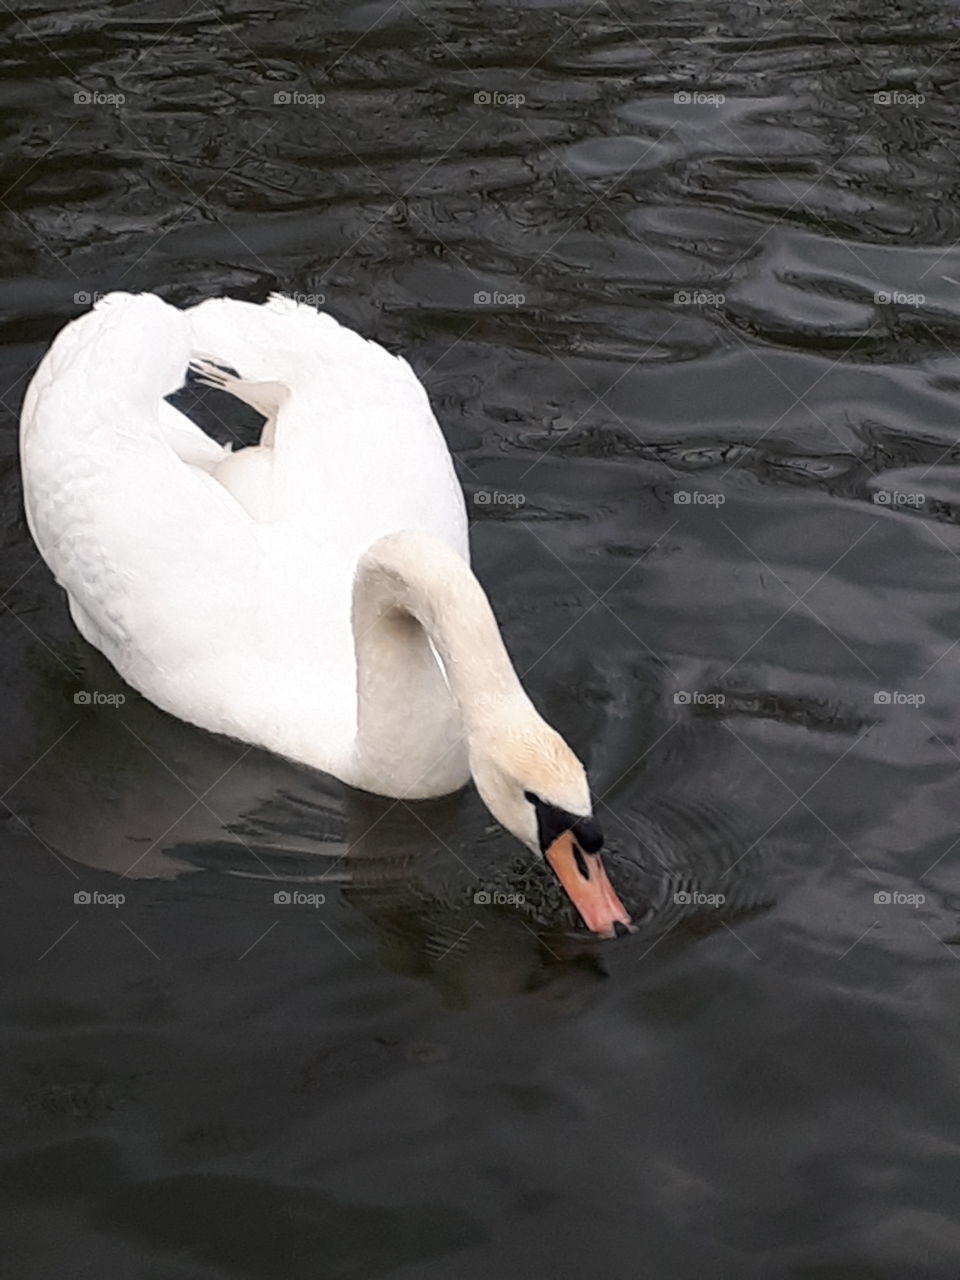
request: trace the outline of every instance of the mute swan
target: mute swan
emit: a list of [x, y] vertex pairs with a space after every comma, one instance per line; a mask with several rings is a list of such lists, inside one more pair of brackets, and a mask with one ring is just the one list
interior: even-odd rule
[[[498, 821], [551, 866], [589, 929], [608, 937], [631, 923], [597, 856], [602, 843], [583, 766], [562, 738], [536, 712], [511, 664], [486, 595], [470, 568], [464, 497], [425, 392], [408, 363], [312, 309], [275, 294], [264, 306], [218, 298], [181, 311], [151, 294], [111, 293], [61, 331], [40, 364], [24, 399], [21, 454], [28, 527], [44, 560], [66, 592], [75, 626], [134, 688], [163, 710], [202, 728], [266, 748], [371, 792], [411, 800], [456, 791], [472, 776], [483, 800]], [[188, 365], [208, 384], [220, 386], [266, 417], [259, 446], [230, 451], [217, 444], [163, 399], [182, 385]]]

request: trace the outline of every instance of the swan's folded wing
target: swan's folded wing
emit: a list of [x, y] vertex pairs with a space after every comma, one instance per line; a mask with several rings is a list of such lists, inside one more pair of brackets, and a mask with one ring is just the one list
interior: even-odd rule
[[464, 556], [468, 554], [464, 504], [447, 445], [432, 412], [426, 392], [407, 362], [309, 307], [276, 296], [262, 306], [225, 299], [210, 300], [186, 311], [194, 349], [236, 369], [247, 383], [283, 384], [290, 393], [277, 404], [271, 484], [273, 518], [295, 524], [309, 537], [353, 560], [379, 536], [400, 529], [415, 529], [444, 539]]
[[[258, 531], [237, 503], [209, 474], [185, 462], [168, 440], [169, 427], [160, 422], [159, 398], [177, 384], [186, 363], [187, 344], [181, 313], [149, 296], [111, 295], [118, 300], [105, 316], [91, 311], [63, 330], [41, 363], [25, 398], [20, 437], [27, 519], [35, 542], [57, 579], [95, 625], [104, 650], [124, 674], [131, 655], [169, 667], [214, 655], [226, 625], [256, 630], [257, 599], [255, 587], [262, 554]], [[123, 337], [140, 326], [137, 376], [128, 377], [122, 362]], [[156, 359], [156, 367], [143, 367], [148, 358]]]

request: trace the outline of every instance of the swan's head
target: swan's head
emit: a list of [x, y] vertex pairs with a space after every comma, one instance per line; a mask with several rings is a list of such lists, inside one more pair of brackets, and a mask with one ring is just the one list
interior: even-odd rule
[[630, 917], [610, 884], [599, 854], [604, 836], [594, 815], [584, 766], [559, 734], [538, 717], [523, 717], [520, 724], [498, 725], [498, 732], [470, 739], [470, 769], [483, 802], [502, 825], [547, 862], [587, 926], [596, 933], [609, 938], [618, 932], [617, 925], [630, 928]]

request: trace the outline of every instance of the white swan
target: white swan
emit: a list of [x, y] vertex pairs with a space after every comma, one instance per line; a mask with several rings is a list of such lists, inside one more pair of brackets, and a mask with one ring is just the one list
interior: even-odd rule
[[[465, 506], [447, 448], [422, 386], [407, 363], [321, 314], [277, 295], [262, 306], [219, 298], [182, 311], [151, 295], [112, 293], [60, 332], [38, 368], [24, 399], [21, 454], [28, 525], [41, 554], [66, 593], [77, 629], [151, 702], [187, 722], [254, 744], [334, 775], [354, 787], [410, 800], [459, 789], [471, 775], [493, 816], [530, 848], [545, 855], [588, 927], [606, 936], [631, 923], [596, 855], [602, 842], [583, 767], [566, 743], [535, 711], [512, 666], [484, 591], [470, 569]], [[201, 377], [258, 409], [266, 418], [259, 446], [232, 452], [221, 447], [163, 399], [182, 385], [190, 362]]]

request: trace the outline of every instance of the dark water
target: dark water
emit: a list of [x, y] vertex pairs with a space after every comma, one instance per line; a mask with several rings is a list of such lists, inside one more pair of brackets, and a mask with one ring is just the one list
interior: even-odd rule
[[[295, 1277], [419, 1280], [606, 1275], [681, 1280], [953, 1280], [960, 1270], [958, 1183], [960, 764], [960, 246], [960, 11], [948, 3], [469, 5], [386, 4], [5, 6], [3, 212], [3, 680], [2, 1044], [4, 1253], [11, 1276], [164, 1280]], [[553, 889], [469, 793], [413, 809], [378, 800], [171, 721], [127, 690], [125, 705], [75, 703], [78, 690], [120, 695], [124, 686], [72, 630], [62, 598], [30, 545], [20, 511], [15, 422], [26, 381], [53, 333], [97, 292], [149, 288], [182, 304], [219, 292], [261, 301], [272, 288], [319, 299], [338, 317], [409, 357], [429, 388], [471, 501], [475, 559], [532, 695], [589, 763], [616, 880], [642, 925], [631, 940], [597, 945], [573, 927]], [[196, 411], [213, 432], [252, 433], [213, 393]], [[277, 888], [326, 894], [322, 908], [273, 903]], [[74, 903], [76, 892], [126, 895], [122, 906]], [[524, 896], [523, 905], [475, 903], [475, 892]]]

